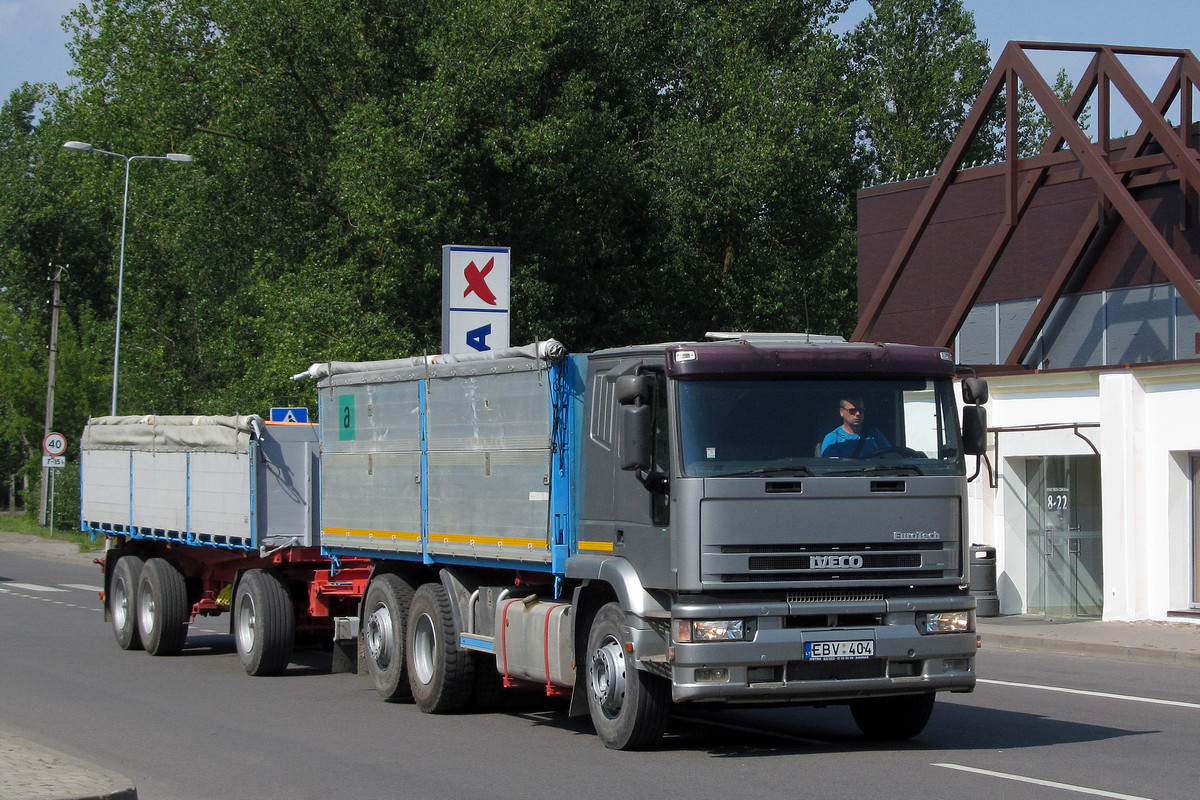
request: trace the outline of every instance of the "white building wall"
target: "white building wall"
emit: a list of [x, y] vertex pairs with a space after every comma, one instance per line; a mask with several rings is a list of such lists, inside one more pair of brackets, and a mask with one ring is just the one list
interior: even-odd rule
[[1168, 611], [1186, 609], [1192, 594], [1192, 499], [1190, 455], [1200, 448], [1200, 394], [1200, 370], [1190, 365], [1169, 366], [990, 377], [989, 427], [992, 431], [988, 460], [969, 492], [971, 541], [997, 547], [998, 590], [1003, 615], [1027, 612], [1027, 539], [1029, 535], [1025, 506], [1025, 458], [1100, 454], [1101, 467], [1104, 618], [1111, 620], [1166, 619]]

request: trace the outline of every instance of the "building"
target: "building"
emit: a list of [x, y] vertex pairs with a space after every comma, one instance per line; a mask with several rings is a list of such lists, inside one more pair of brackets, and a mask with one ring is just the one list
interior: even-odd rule
[[[1190, 51], [1028, 43], [1008, 44], [940, 170], [926, 177], [865, 189], [859, 195], [859, 323], [852, 338], [949, 346], [990, 381], [989, 452], [972, 487], [970, 514], [975, 542], [995, 547], [1001, 612], [1132, 620], [1200, 620], [1200, 147], [1200, 133], [1192, 115], [1200, 94], [1200, 63]], [[1091, 64], [1068, 102], [1060, 102], [1028, 57], [1031, 50], [1067, 50], [1091, 54]], [[1018, 82], [1028, 88], [1054, 128], [1040, 149], [1021, 155], [1014, 98]], [[985, 130], [993, 103], [1005, 104], [1005, 158], [980, 168], [962, 163], [974, 138]], [[1167, 78], [1154, 98], [1145, 95], [1121, 61], [1130, 57], [1160, 59]], [[1141, 120], [1133, 135], [1108, 139], [1111, 92], [1118, 91]], [[1096, 115], [1097, 141], [1090, 141], [1076, 119], [1090, 103]]]

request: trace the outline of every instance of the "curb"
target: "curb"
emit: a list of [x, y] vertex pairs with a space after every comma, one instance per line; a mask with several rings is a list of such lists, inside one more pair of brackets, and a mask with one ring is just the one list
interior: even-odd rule
[[137, 790], [129, 779], [114, 772], [0, 730], [0, 798], [11, 798], [23, 800], [138, 800]]
[[1100, 657], [1134, 662], [1164, 664], [1175, 666], [1200, 667], [1200, 653], [1160, 649], [1147, 646], [1134, 646], [1011, 634], [983, 630], [980, 634], [984, 649], [990, 646], [1006, 649], [1032, 650], [1084, 656]]

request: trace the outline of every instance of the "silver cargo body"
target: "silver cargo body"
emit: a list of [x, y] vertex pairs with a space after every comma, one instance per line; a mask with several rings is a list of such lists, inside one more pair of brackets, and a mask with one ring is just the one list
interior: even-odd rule
[[354, 371], [325, 376], [320, 388], [323, 488], [322, 545], [341, 553], [370, 552], [408, 554], [428, 561], [465, 560], [475, 563], [523, 564], [545, 569], [552, 561], [551, 477], [553, 432], [551, 364], [533, 352], [448, 364], [413, 364], [413, 360], [356, 365]]
[[240, 549], [255, 549], [268, 540], [309, 547], [316, 543], [318, 480], [316, 427], [304, 424], [266, 425], [256, 416], [147, 416], [143, 417], [101, 417], [90, 420], [82, 438], [81, 529], [86, 532]]

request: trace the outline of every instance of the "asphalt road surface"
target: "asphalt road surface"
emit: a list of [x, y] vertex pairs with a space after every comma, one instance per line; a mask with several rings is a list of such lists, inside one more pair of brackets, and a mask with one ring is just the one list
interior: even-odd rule
[[225, 616], [197, 620], [182, 656], [159, 658], [118, 649], [97, 597], [103, 575], [82, 558], [48, 559], [0, 545], [0, 726], [49, 747], [105, 766], [132, 779], [142, 800], [390, 798], [738, 798], [924, 798], [954, 800], [1105, 797], [1193, 800], [1200, 795], [1200, 675], [1193, 669], [994, 649], [981, 651], [979, 688], [971, 695], [942, 695], [929, 726], [916, 740], [899, 746], [876, 746], [863, 741], [845, 708], [707, 712], [678, 710], [663, 745], [649, 752], [617, 753], [602, 747], [586, 718], [567, 718], [564, 701], [528, 698], [506, 712], [429, 717], [410, 705], [381, 703], [366, 677], [330, 673], [328, 652], [300, 649], [284, 677], [251, 678], [242, 671]]

